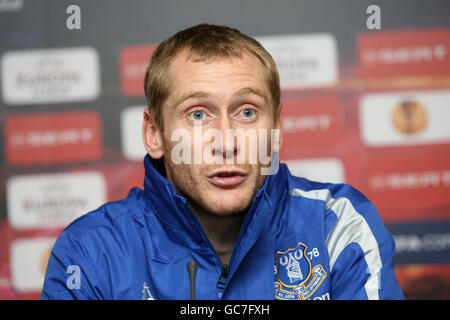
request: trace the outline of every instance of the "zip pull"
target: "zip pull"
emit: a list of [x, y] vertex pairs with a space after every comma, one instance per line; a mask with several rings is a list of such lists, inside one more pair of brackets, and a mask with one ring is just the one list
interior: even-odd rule
[[221, 274], [219, 278], [218, 283], [221, 284], [225, 285], [226, 283], [227, 278], [230, 270], [229, 266], [226, 264], [224, 264], [221, 269]]
[[196, 275], [198, 267], [198, 263], [195, 261], [191, 261], [187, 264], [188, 274], [189, 272], [190, 286], [190, 298], [191, 300], [195, 300], [195, 285]]

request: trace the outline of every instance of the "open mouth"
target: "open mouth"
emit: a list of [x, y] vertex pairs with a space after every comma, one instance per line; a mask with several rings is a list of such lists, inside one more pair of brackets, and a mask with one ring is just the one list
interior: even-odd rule
[[222, 172], [221, 174], [220, 172], [217, 176], [222, 178], [223, 177], [231, 177], [236, 175], [240, 175], [238, 174], [233, 173]]
[[234, 187], [240, 184], [246, 179], [247, 175], [246, 173], [238, 171], [228, 171], [224, 170], [222, 171], [218, 171], [212, 174], [207, 177], [209, 182], [218, 187], [229, 188]]

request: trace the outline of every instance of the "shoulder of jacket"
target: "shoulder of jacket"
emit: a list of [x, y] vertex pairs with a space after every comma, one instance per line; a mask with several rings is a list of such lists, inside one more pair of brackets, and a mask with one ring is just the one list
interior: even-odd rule
[[308, 180], [308, 179], [290, 175], [289, 180], [289, 195], [295, 197], [301, 197], [313, 200], [323, 201], [327, 209], [328, 209], [334, 205], [337, 199], [345, 199], [355, 206], [364, 203], [370, 203], [368, 199], [358, 190], [349, 184], [343, 183], [326, 183]]

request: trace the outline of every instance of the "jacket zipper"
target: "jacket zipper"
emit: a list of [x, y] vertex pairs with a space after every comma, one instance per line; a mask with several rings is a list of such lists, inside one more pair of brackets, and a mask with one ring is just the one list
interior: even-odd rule
[[[218, 297], [222, 300], [224, 290], [225, 290], [230, 272], [231, 270], [230, 265], [232, 266], [235, 264], [231, 262], [233, 262], [235, 258], [236, 253], [238, 249], [245, 230], [250, 222], [250, 216], [247, 214], [241, 226], [241, 229], [239, 233], [228, 264], [222, 265], [221, 274], [219, 277], [217, 284], [218, 292]], [[252, 203], [251, 207], [250, 207], [248, 212], [252, 211], [255, 204], [256, 203]], [[262, 195], [257, 195], [257, 197], [262, 197]]]
[[221, 273], [218, 280], [216, 285], [218, 290], [218, 298], [221, 299], [222, 299], [224, 290], [226, 286], [227, 282], [228, 275], [230, 270], [230, 267], [227, 265], [229, 264], [223, 264], [221, 269]]
[[[203, 229], [198, 220], [192, 210], [187, 203], [184, 203], [186, 209], [190, 211], [194, 219], [194, 223], [202, 238], [213, 251], [217, 266], [219, 266], [220, 274], [219, 278], [216, 285], [217, 291], [217, 298], [222, 299], [224, 288], [225, 290], [228, 275], [230, 268], [227, 264], [224, 265], [220, 259], [220, 258]], [[233, 250], [232, 256], [233, 257], [236, 246]], [[238, 244], [238, 242], [235, 243]], [[231, 262], [231, 257], [230, 260]]]
[[[243, 236], [243, 230], [246, 229], [250, 219], [248, 213], [244, 220], [239, 233], [228, 264], [222, 264], [220, 258], [215, 249], [209, 240], [207, 236], [199, 222], [195, 217], [195, 215], [192, 210], [187, 203], [183, 203], [188, 211], [189, 210], [194, 218], [194, 222], [196, 225], [203, 239], [213, 251], [216, 261], [216, 265], [220, 266], [220, 275], [218, 280], [216, 284], [217, 292], [217, 298], [222, 299], [224, 290], [225, 290], [227, 283], [229, 274], [231, 269], [230, 266], [234, 259], [237, 249], [240, 243]], [[250, 213], [253, 208], [256, 203], [252, 203], [251, 207], [248, 209]], [[263, 195], [259, 195], [256, 197], [260, 197]]]

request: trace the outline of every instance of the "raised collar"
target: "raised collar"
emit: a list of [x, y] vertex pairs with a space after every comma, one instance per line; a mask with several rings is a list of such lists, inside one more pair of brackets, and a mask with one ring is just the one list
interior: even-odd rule
[[[174, 186], [166, 179], [164, 165], [161, 159], [157, 160], [153, 159], [147, 154], [144, 159], [145, 174], [144, 191], [144, 198], [147, 209], [152, 210], [157, 217], [164, 223], [173, 228], [180, 229], [190, 234], [195, 238], [201, 237], [198, 229], [201, 226], [187, 202], [186, 198], [177, 194]], [[267, 177], [263, 185], [256, 193], [246, 218], [242, 227], [247, 230], [241, 230], [256, 236], [261, 228], [263, 222], [268, 213], [273, 211], [273, 207], [279, 203], [286, 192], [288, 171], [285, 165], [280, 164], [278, 172]]]

